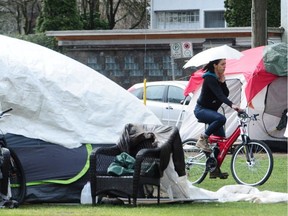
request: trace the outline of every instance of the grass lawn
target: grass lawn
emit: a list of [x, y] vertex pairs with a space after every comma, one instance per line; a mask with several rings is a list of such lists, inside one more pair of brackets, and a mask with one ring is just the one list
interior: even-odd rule
[[[93, 215], [102, 216], [125, 216], [129, 215], [146, 216], [150, 216], [154, 215], [161, 216], [172, 216], [185, 215], [194, 216], [211, 215], [216, 216], [235, 215], [251, 215], [284, 216], [288, 215], [288, 203], [264, 204], [259, 204], [247, 202], [213, 203], [203, 203], [191, 202], [189, 203], [160, 204], [159, 206], [155, 204], [144, 204], [134, 208], [127, 205], [122, 206], [100, 205], [93, 207], [91, 205], [65, 204], [28, 204], [22, 205], [17, 209], [0, 209], [1, 216], [8, 215], [14, 216], [21, 215], [33, 216], [68, 215], [74, 215], [89, 216]], [[287, 187], [287, 154], [274, 154], [274, 168], [271, 176], [267, 182], [263, 185], [258, 187], [260, 191], [266, 190], [278, 192], [288, 192]], [[230, 175], [227, 180], [213, 179], [207, 178], [198, 186], [212, 191], [216, 191], [224, 185], [236, 184], [230, 172], [229, 164], [230, 164], [229, 156], [224, 162], [222, 166], [222, 171], [228, 171]]]

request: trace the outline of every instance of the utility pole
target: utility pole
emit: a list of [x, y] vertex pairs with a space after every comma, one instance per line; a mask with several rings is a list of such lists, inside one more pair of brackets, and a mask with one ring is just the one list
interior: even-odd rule
[[252, 48], [255, 47], [266, 45], [267, 45], [267, 0], [252, 0], [251, 16], [252, 36]]

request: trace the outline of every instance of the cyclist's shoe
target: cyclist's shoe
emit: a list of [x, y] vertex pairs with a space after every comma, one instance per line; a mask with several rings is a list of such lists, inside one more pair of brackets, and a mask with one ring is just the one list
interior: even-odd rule
[[203, 151], [211, 153], [212, 151], [208, 144], [208, 138], [205, 138], [202, 134], [196, 143], [196, 147], [197, 147], [203, 150]]
[[218, 178], [223, 179], [227, 179], [229, 175], [227, 172], [221, 172], [220, 168], [218, 167], [212, 172], [210, 172], [210, 179], [214, 179]]

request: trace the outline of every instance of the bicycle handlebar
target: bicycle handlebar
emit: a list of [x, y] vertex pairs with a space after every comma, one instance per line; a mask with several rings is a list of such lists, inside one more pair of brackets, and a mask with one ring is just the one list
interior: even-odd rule
[[250, 116], [247, 114], [245, 110], [242, 110], [238, 111], [238, 117], [244, 119], [248, 119], [256, 121], [257, 120], [257, 116], [259, 116], [259, 114], [254, 114]]
[[5, 115], [4, 114], [9, 112], [13, 110], [13, 108], [8, 108], [8, 109], [1, 112], [0, 114], [0, 118], [1, 118]]

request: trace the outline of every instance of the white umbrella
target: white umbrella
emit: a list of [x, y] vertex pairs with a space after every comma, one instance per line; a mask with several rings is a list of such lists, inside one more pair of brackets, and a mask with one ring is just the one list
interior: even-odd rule
[[242, 53], [237, 50], [226, 45], [221, 45], [223, 46], [220, 46], [208, 49], [201, 52], [192, 57], [183, 67], [184, 69], [189, 67], [193, 66], [197, 67], [208, 63], [211, 61], [218, 59], [238, 59], [242, 57], [243, 55]]

